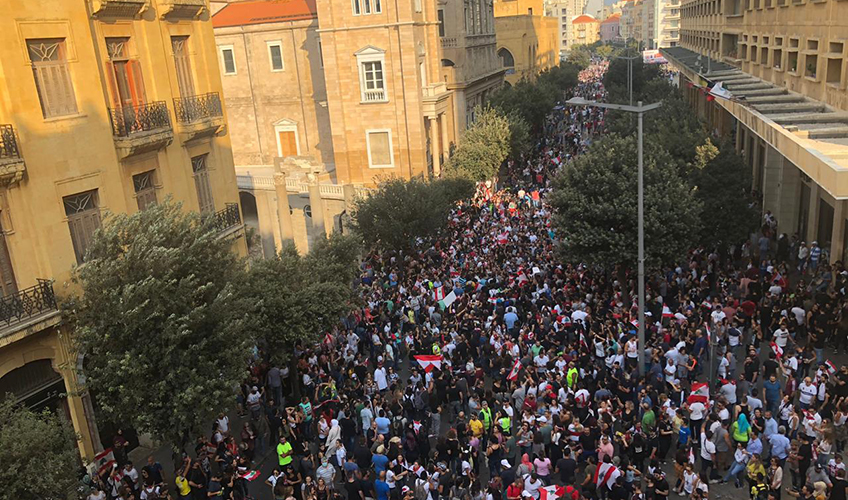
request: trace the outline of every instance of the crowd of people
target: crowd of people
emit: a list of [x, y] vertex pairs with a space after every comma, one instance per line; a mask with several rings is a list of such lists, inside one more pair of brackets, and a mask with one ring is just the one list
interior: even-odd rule
[[[847, 481], [842, 455], [846, 439], [848, 367], [837, 368], [823, 356], [826, 344], [845, 345], [848, 331], [844, 292], [847, 273], [838, 262], [831, 267], [787, 251], [764, 219], [764, 241], [721, 251], [695, 248], [679, 266], [651, 276], [647, 283], [646, 364], [640, 376], [634, 280], [603, 269], [563, 263], [557, 256], [557, 236], [545, 198], [554, 174], [604, 130], [604, 114], [599, 108], [557, 108], [541, 143], [522, 161], [508, 164], [497, 185], [481, 185], [473, 201], [457, 206], [443, 235], [420, 245], [415, 253], [372, 253], [363, 260], [360, 284], [364, 306], [354, 311], [315, 346], [297, 346], [292, 366], [273, 366], [261, 352], [237, 399], [245, 422], [237, 428], [221, 413], [210, 436], [202, 436], [165, 483], [162, 467], [152, 460], [138, 474], [129, 462], [91, 498], [191, 499], [260, 497], [281, 500], [620, 500], [664, 500], [674, 495], [706, 500], [714, 483], [732, 482], [738, 494], [757, 499], [845, 500]], [[604, 99], [602, 61], [581, 73], [575, 94], [591, 99]], [[266, 456], [275, 461], [274, 473], [260, 477], [255, 471]]]

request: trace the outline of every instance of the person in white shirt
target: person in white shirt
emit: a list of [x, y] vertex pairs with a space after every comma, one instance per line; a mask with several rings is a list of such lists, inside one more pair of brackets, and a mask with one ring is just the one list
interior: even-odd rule
[[810, 377], [806, 377], [799, 386], [799, 403], [802, 409], [806, 410], [810, 408], [814, 399], [818, 393], [817, 385], [813, 384]]
[[387, 373], [385, 367], [380, 363], [375, 370], [374, 375], [374, 380], [376, 384], [379, 391], [385, 391], [388, 387], [387, 377]]
[[716, 447], [712, 440], [712, 431], [707, 430], [702, 432], [701, 433], [701, 447], [700, 454], [703, 462], [702, 471], [706, 472], [708, 469], [712, 469], [715, 458]]
[[782, 349], [786, 347], [790, 335], [788, 330], [785, 324], [781, 324], [780, 328], [777, 329], [773, 334], [775, 344]]
[[673, 383], [676, 377], [677, 369], [674, 362], [671, 358], [667, 358], [667, 363], [664, 368], [663, 371], [665, 375], [665, 379], [667, 383]]

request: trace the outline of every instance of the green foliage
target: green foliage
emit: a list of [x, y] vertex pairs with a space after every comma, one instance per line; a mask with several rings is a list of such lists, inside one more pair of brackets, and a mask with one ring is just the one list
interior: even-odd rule
[[630, 62], [626, 59], [611, 59], [608, 70], [604, 77], [604, 86], [608, 93], [607, 101], [617, 103], [629, 103], [628, 78], [628, 64], [632, 64], [633, 100], [634, 104], [640, 100], [646, 103], [660, 100], [665, 96], [661, 93], [667, 88], [655, 86], [654, 82], [662, 82], [658, 65], [644, 64], [636, 52], [637, 59]]
[[[551, 202], [555, 211], [555, 225], [561, 239], [564, 258], [573, 262], [585, 262], [612, 268], [620, 264], [631, 268], [637, 265], [637, 189], [638, 161], [635, 138], [609, 135], [591, 146], [587, 152], [565, 167], [555, 179]], [[669, 160], [668, 155], [661, 148], [649, 146], [645, 151], [644, 173], [646, 266], [653, 267], [673, 264], [684, 255], [693, 242], [699, 228], [700, 204]]]
[[420, 177], [415, 177], [409, 180], [391, 178], [380, 183], [368, 197], [357, 199], [352, 216], [352, 226], [368, 245], [383, 249], [406, 249], [412, 246], [416, 238], [429, 238], [439, 233], [447, 222], [447, 216], [458, 201], [470, 198], [474, 193], [475, 187], [472, 181], [462, 178], [450, 178], [427, 181]]
[[71, 310], [77, 321], [76, 339], [78, 351], [85, 355], [84, 374], [105, 418], [181, 445], [190, 433], [202, 430], [217, 413], [228, 408], [233, 399], [233, 389], [243, 380], [252, 343], [246, 320], [248, 304], [235, 292], [246, 276], [243, 264], [231, 250], [231, 241], [218, 238], [211, 219], [182, 211], [181, 206], [167, 201], [131, 215], [110, 215], [95, 236], [86, 258], [86, 264], [76, 270], [74, 279], [83, 291]]
[[543, 72], [533, 81], [522, 80], [513, 86], [504, 86], [492, 96], [491, 101], [492, 106], [500, 110], [507, 116], [518, 116], [524, 119], [529, 126], [531, 133], [537, 135], [542, 132], [544, 124], [546, 118], [558, 101], [563, 100], [567, 91], [577, 85], [580, 66], [566, 62]]
[[510, 143], [509, 148], [511, 157], [515, 159], [519, 159], [529, 151], [531, 145], [530, 128], [526, 120], [515, 112], [507, 116], [509, 123]]
[[56, 500], [75, 499], [78, 485], [79, 454], [76, 447], [76, 436], [69, 422], [47, 411], [36, 413], [24, 407], [15, 406], [9, 398], [0, 404], [0, 481], [2, 498], [22, 500]]
[[[695, 195], [702, 205], [700, 243], [707, 246], [717, 245], [724, 247], [744, 241], [756, 229], [760, 219], [758, 209], [751, 204], [750, 192], [752, 180], [751, 170], [736, 153], [731, 143], [723, 143], [719, 149], [709, 143], [698, 148], [696, 167], [691, 170], [689, 179], [695, 190]], [[704, 167], [697, 168], [702, 162]]]
[[587, 68], [591, 63], [591, 58], [592, 54], [589, 45], [577, 45], [571, 49], [567, 57], [567, 62], [583, 69]]
[[337, 324], [341, 316], [349, 311], [355, 298], [353, 280], [357, 277], [360, 252], [359, 241], [352, 236], [334, 234], [328, 239], [322, 239], [304, 256], [299, 255], [293, 244], [287, 244], [278, 255], [271, 259], [260, 260], [251, 267], [243, 294], [253, 304], [251, 308], [251, 326], [257, 338], [265, 343], [272, 362], [282, 364], [288, 361], [297, 343], [310, 344], [318, 340], [318, 335]]
[[462, 177], [475, 181], [484, 181], [496, 177], [501, 165], [510, 152], [511, 144], [510, 121], [502, 112], [490, 107], [482, 108], [478, 107], [475, 111], [476, 121], [467, 129], [454, 153], [445, 166], [445, 174], [450, 177]]

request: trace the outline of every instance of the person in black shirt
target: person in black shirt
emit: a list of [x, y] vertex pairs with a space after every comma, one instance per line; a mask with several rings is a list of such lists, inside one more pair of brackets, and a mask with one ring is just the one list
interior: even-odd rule
[[777, 370], [779, 366], [778, 362], [776, 360], [776, 354], [772, 351], [768, 354], [768, 358], [763, 364], [763, 377], [766, 381], [773, 374], [777, 374]]
[[846, 500], [846, 496], [848, 493], [848, 481], [846, 481], [844, 469], [837, 469], [834, 479], [832, 481], [833, 485], [831, 491], [830, 500]]
[[662, 470], [657, 469], [655, 472], [653, 485], [654, 491], [654, 500], [667, 500], [669, 493], [669, 484], [666, 479]]
[[577, 467], [577, 463], [571, 456], [571, 452], [570, 448], [565, 448], [563, 451], [563, 458], [559, 459], [555, 466], [555, 473], [559, 473], [562, 484], [573, 484], [575, 480], [575, 474]]

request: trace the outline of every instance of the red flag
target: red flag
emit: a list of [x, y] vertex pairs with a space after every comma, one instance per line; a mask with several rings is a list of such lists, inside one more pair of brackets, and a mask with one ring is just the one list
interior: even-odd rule
[[508, 376], [508, 380], [516, 380], [520, 371], [522, 366], [520, 360], [516, 359], [516, 360]]

